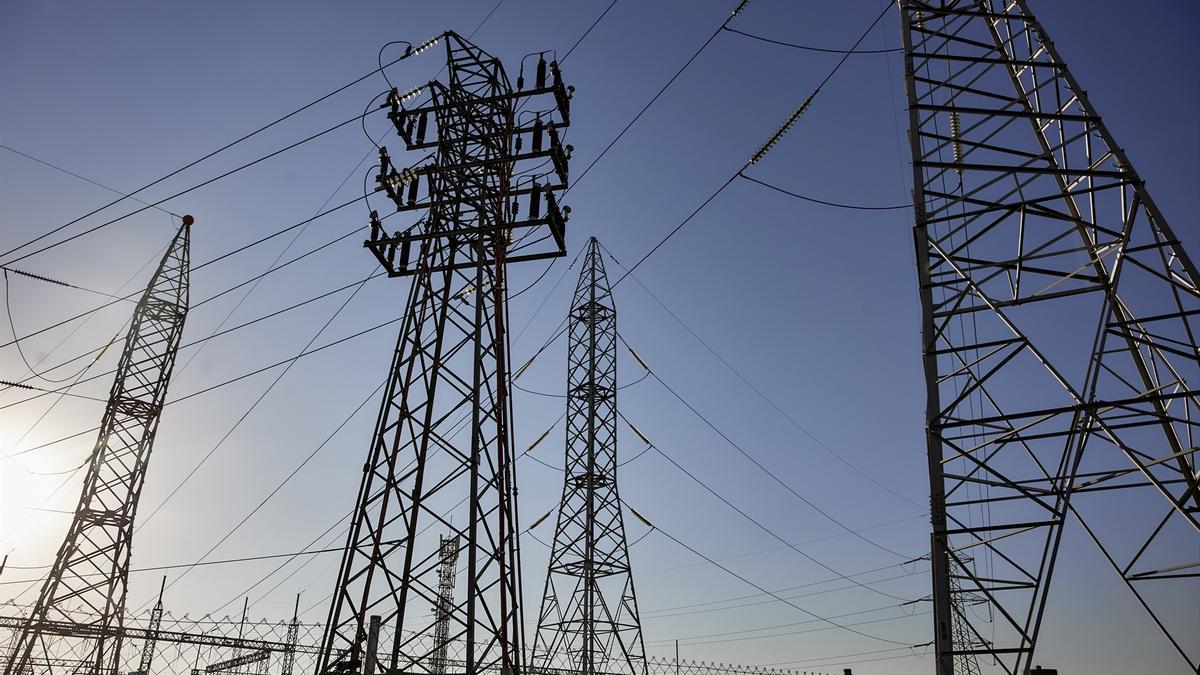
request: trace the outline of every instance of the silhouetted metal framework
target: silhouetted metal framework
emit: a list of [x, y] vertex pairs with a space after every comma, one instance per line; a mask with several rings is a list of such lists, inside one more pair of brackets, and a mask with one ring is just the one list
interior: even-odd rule
[[[979, 661], [978, 649], [987, 645], [973, 634], [971, 627], [965, 619], [966, 612], [975, 611], [980, 605], [986, 605], [986, 601], [982, 600], [977, 596], [963, 593], [958, 578], [951, 575], [949, 582], [953, 616], [952, 629], [952, 639], [956, 649], [954, 656], [954, 672], [958, 675], [982, 675], [982, 670]], [[969, 559], [964, 559], [964, 564], [970, 564]]]
[[[387, 672], [430, 673], [447, 643], [467, 673], [525, 671], [508, 381], [506, 265], [510, 261], [562, 255], [565, 219], [553, 196], [566, 186], [569, 148], [562, 146], [558, 132], [567, 125], [570, 90], [563, 85], [556, 65], [539, 59], [534, 88], [514, 91], [500, 62], [451, 31], [444, 35], [449, 81], [426, 84], [429, 99], [410, 110], [403, 103], [413, 96], [391, 93], [389, 116], [410, 151], [436, 147], [436, 161], [399, 172], [384, 148], [380, 154], [379, 187], [391, 197], [400, 216], [424, 209], [424, 215], [388, 236], [374, 211], [368, 247], [391, 275], [411, 277], [406, 309], [343, 557], [317, 669], [321, 673], [378, 665]], [[463, 577], [449, 619], [449, 638], [435, 641], [441, 554], [438, 534], [448, 532], [459, 541]], [[380, 616], [381, 634], [394, 636], [390, 645], [381, 644], [378, 659], [363, 659], [368, 620]]]
[[440, 542], [440, 556], [438, 601], [435, 610], [435, 643], [439, 645], [439, 650], [434, 654], [433, 667], [434, 675], [443, 675], [447, 673], [449, 632], [450, 622], [454, 606], [454, 591], [457, 574], [457, 566], [459, 543], [457, 537], [443, 537]]
[[640, 675], [646, 673], [646, 659], [617, 482], [616, 408], [616, 311], [597, 239], [591, 238], [569, 313], [565, 478], [532, 660], [535, 669], [559, 669], [587, 675], [602, 673]]
[[[93, 451], [74, 518], [41, 589], [36, 605], [22, 628], [4, 670], [5, 675], [52, 671], [48, 656], [36, 652], [46, 646], [42, 633], [65, 635], [88, 643], [80, 656], [86, 673], [113, 673], [117, 670], [123, 635], [122, 628], [135, 515], [187, 311], [191, 217], [187, 215], [136, 306]], [[77, 622], [75, 617], [86, 617], [86, 623]]]
[[[231, 616], [173, 616], [169, 610], [162, 615], [162, 626], [155, 658], [155, 675], [190, 675], [195, 669], [202, 673], [209, 665], [228, 659], [238, 650], [267, 650], [273, 653], [268, 673], [292, 673], [288, 663], [294, 663], [294, 672], [312, 672], [319, 653], [323, 624], [266, 619], [243, 621]], [[649, 675], [813, 675], [813, 671], [806, 671], [684, 660], [676, 662], [673, 658], [650, 656], [648, 660]], [[122, 660], [122, 673], [136, 670], [140, 657], [140, 644], [132, 644], [148, 635], [148, 611], [125, 617], [126, 642]], [[0, 604], [0, 659], [6, 658], [10, 634], [24, 623], [21, 617], [29, 608], [9, 603]], [[78, 644], [62, 645], [57, 637], [50, 636], [48, 650], [56, 655], [55, 666], [69, 672], [82, 672], [74, 658]], [[463, 672], [461, 653], [450, 653], [448, 663], [449, 672]], [[542, 671], [539, 675], [571, 675], [571, 670]], [[387, 632], [380, 635], [381, 644], [391, 641]]]
[[[922, 305], [931, 496], [934, 619], [938, 673], [954, 673], [956, 655], [976, 653], [984, 667], [1023, 675], [1033, 660], [1065, 524], [1090, 538], [1163, 635], [1162, 648], [1176, 650], [1194, 671], [1200, 658], [1193, 620], [1200, 598], [1200, 491], [1197, 486], [1200, 274], [1137, 174], [1023, 0], [901, 1], [914, 174], [915, 238]], [[967, 611], [972, 602], [954, 602], [955, 593], [987, 601]]]
[[156, 644], [161, 625], [163, 610], [163, 594], [165, 590], [166, 577], [164, 576], [160, 585], [160, 591], [156, 603], [152, 609], [150, 621], [139, 664], [138, 672], [144, 675], [149, 675], [156, 649]]

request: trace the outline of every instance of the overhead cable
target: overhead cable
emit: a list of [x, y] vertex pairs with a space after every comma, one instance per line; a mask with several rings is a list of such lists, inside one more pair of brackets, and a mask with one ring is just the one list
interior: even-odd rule
[[[240, 137], [131, 192], [124, 194], [119, 198], [40, 235], [22, 244], [0, 254], [1, 257], [7, 256], [35, 243], [89, 217], [164, 181], [287, 120], [312, 107], [346, 90], [412, 55], [407, 53], [400, 57], [351, 81], [279, 118]], [[145, 208], [154, 208], [167, 200], [160, 200], [152, 204], [148, 204]], [[28, 255], [11, 261], [22, 259]]]

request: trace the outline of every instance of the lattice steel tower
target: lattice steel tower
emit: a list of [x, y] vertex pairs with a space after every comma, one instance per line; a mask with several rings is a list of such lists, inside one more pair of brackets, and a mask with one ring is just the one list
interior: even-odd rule
[[533, 655], [534, 668], [556, 668], [575, 673], [645, 674], [646, 659], [617, 482], [616, 423], [616, 311], [597, 239], [591, 238], [569, 314], [565, 478]]
[[124, 612], [135, 515], [187, 311], [191, 215], [186, 217], [136, 306], [72, 522], [31, 613], [21, 629], [4, 674], [51, 673], [54, 667], [43, 636], [55, 635], [77, 643], [71, 650], [80, 656], [74, 672], [112, 675], [119, 668]]
[[[556, 64], [539, 60], [532, 88], [512, 87], [500, 62], [453, 32], [445, 34], [448, 80], [427, 83], [428, 99], [412, 110], [404, 102], [421, 94], [417, 90], [388, 97], [389, 116], [409, 150], [436, 149], [436, 161], [399, 171], [383, 148], [377, 180], [403, 218], [422, 210], [424, 214], [388, 234], [375, 211], [367, 245], [390, 275], [411, 278], [405, 313], [342, 561], [318, 664], [318, 673], [359, 668], [370, 615], [379, 615], [383, 634], [392, 634], [391, 648], [381, 645], [380, 666], [388, 672], [431, 673], [442, 650], [449, 649], [455, 673], [525, 672], [508, 379], [506, 264], [516, 261], [562, 256], [566, 209], [559, 210], [553, 194], [565, 188], [570, 147], [561, 144], [559, 131], [568, 125], [570, 89], [563, 84]], [[429, 610], [439, 602], [440, 532], [458, 539], [463, 565], [462, 593], [450, 611], [448, 639], [437, 639], [437, 619]]]
[[436, 624], [435, 629], [435, 642], [439, 647], [432, 660], [432, 669], [435, 675], [445, 675], [448, 671], [448, 647], [450, 622], [454, 607], [454, 589], [456, 584], [459, 543], [457, 537], [443, 537], [440, 542], [439, 584], [437, 601], [434, 608]]
[[[1091, 539], [1164, 637], [1162, 648], [1176, 650], [1192, 670], [1200, 669], [1200, 648], [1195, 635], [1195, 608], [1200, 606], [1200, 491], [1197, 478], [1200, 366], [1200, 275], [1136, 172], [1023, 0], [900, 1], [914, 174], [915, 238], [922, 305], [931, 493], [933, 594], [938, 673], [952, 673], [956, 656], [974, 652], [984, 667], [1018, 675], [1032, 665], [1065, 525]], [[988, 611], [963, 611], [955, 593], [986, 600]]]

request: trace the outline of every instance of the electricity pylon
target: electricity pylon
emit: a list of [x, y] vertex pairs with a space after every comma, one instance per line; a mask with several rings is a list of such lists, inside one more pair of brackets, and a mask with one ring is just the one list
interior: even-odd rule
[[109, 675], [118, 672], [132, 538], [136, 511], [188, 307], [189, 255], [191, 216], [186, 216], [135, 308], [73, 520], [31, 612], [21, 629], [4, 671], [5, 675], [52, 672], [51, 657], [45, 652], [48, 634], [85, 644], [72, 650], [80, 656], [77, 672]]
[[166, 577], [164, 576], [160, 585], [160, 591], [156, 603], [153, 607], [146, 637], [140, 659], [138, 671], [141, 675], [150, 675], [151, 668], [156, 649], [156, 645], [159, 635], [164, 607], [162, 603]]
[[[1069, 524], [1092, 541], [1171, 648], [1200, 673], [1200, 645], [1188, 624], [1199, 602], [1200, 501], [1196, 457], [1200, 411], [1200, 276], [1188, 253], [1024, 0], [900, 1], [914, 174], [915, 240], [923, 315], [923, 347], [927, 394], [927, 439], [931, 494], [933, 595], [938, 674], [953, 673], [956, 654], [975, 653], [986, 666], [1021, 675], [1032, 665], [1065, 525]], [[955, 593], [985, 600], [989, 611], [955, 613]]]
[[440, 542], [439, 585], [437, 601], [434, 608], [436, 621], [435, 632], [435, 642], [440, 646], [434, 655], [432, 669], [435, 675], [446, 675], [448, 666], [448, 649], [450, 621], [454, 606], [454, 590], [456, 581], [459, 544], [457, 537], [443, 537]]
[[[400, 217], [425, 212], [388, 235], [377, 212], [372, 212], [370, 237], [365, 244], [391, 276], [409, 276], [411, 286], [340, 569], [317, 666], [319, 673], [353, 670], [376, 663], [362, 658], [369, 617], [378, 615], [382, 634], [392, 634], [390, 649], [381, 644], [381, 671], [408, 673], [433, 673], [438, 654], [453, 643], [457, 673], [524, 673], [523, 629], [510, 413], [506, 265], [514, 261], [563, 256], [566, 208], [559, 210], [553, 194], [565, 188], [570, 147], [560, 143], [559, 131], [568, 124], [571, 89], [564, 86], [556, 64], [539, 60], [533, 88], [512, 87], [501, 62], [453, 32], [444, 33], [448, 78], [402, 94], [395, 91], [388, 97], [389, 116], [410, 151], [436, 150], [435, 161], [399, 171], [384, 148], [380, 151], [379, 187], [391, 198]], [[458, 539], [464, 563], [461, 596], [450, 610], [448, 638], [437, 639], [437, 619], [428, 612], [439, 600], [441, 548], [438, 533]], [[429, 98], [411, 110], [404, 104], [425, 92]], [[433, 44], [430, 40], [413, 50], [417, 54]]]
[[616, 311], [597, 240], [591, 238], [569, 314], [565, 478], [533, 655], [534, 669], [555, 669], [588, 675], [604, 673], [638, 675], [646, 673], [646, 659], [617, 482], [616, 423]]

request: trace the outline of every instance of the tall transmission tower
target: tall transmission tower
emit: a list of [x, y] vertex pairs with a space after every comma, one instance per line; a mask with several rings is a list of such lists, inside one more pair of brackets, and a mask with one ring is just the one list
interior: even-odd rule
[[565, 479], [533, 654], [534, 668], [557, 668], [586, 675], [603, 673], [639, 675], [646, 673], [646, 659], [617, 482], [616, 423], [616, 311], [597, 239], [591, 238], [570, 310], [568, 339], [567, 424]]
[[950, 596], [952, 604], [952, 640], [956, 647], [954, 658], [954, 672], [960, 675], [981, 675], [982, 671], [977, 652], [978, 648], [985, 645], [974, 636], [967, 612], [974, 611], [972, 607], [982, 604], [977, 597], [973, 597], [963, 593], [958, 578], [951, 576], [950, 581]]
[[80, 655], [79, 672], [111, 675], [118, 670], [135, 514], [187, 311], [191, 216], [186, 216], [135, 308], [72, 523], [43, 584], [35, 606], [21, 628], [5, 670], [5, 675], [52, 672], [51, 655], [45, 652], [47, 635], [54, 634], [86, 643], [75, 651]]
[[459, 543], [457, 537], [443, 537], [440, 542], [439, 584], [437, 601], [435, 605], [435, 643], [439, 646], [433, 657], [433, 675], [445, 675], [447, 671], [450, 622], [454, 607], [454, 591], [457, 574], [457, 566]]
[[[433, 81], [404, 95], [394, 90], [386, 103], [391, 120], [410, 151], [436, 150], [435, 161], [399, 171], [384, 148], [380, 152], [379, 187], [393, 200], [398, 215], [416, 218], [388, 235], [378, 214], [372, 211], [370, 239], [364, 244], [391, 275], [411, 278], [406, 308], [340, 569], [318, 662], [318, 673], [359, 668], [369, 616], [379, 616], [383, 633], [395, 636], [380, 665], [388, 672], [432, 673], [438, 652], [454, 643], [465, 674], [524, 672], [523, 632], [510, 414], [506, 265], [511, 262], [563, 256], [566, 208], [560, 210], [553, 195], [566, 187], [570, 147], [562, 144], [559, 131], [568, 125], [571, 90], [563, 84], [557, 65], [539, 58], [532, 88], [525, 88], [523, 75], [514, 90], [500, 61], [451, 31], [414, 49], [420, 53], [440, 38], [446, 44], [447, 82]], [[451, 609], [448, 639], [437, 640], [437, 621], [428, 611], [439, 600], [441, 547], [435, 532], [448, 530], [459, 542], [465, 560], [462, 596]], [[413, 109], [405, 102], [427, 93], [429, 98]]]
[[[1200, 672], [1200, 647], [1189, 624], [1199, 603], [1200, 495], [1197, 473], [1200, 366], [1200, 274], [1121, 147], [1117, 144], [1024, 0], [900, 1], [914, 174], [915, 240], [923, 315], [923, 347], [927, 392], [927, 445], [931, 488], [933, 592], [937, 667], [941, 675], [955, 672], [955, 656], [976, 653], [984, 666], [1019, 675], [1032, 666], [1064, 529], [1068, 524], [1091, 540], [1163, 637], [1162, 649], [1176, 651], [1193, 671]], [[985, 599], [991, 611], [957, 613], [967, 631], [955, 639], [956, 594]]]

